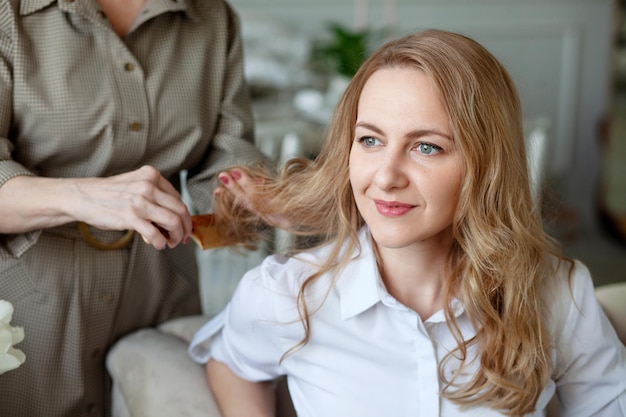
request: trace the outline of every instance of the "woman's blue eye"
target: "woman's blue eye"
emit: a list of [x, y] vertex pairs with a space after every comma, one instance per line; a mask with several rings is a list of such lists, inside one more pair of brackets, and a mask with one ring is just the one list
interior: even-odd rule
[[435, 145], [427, 143], [420, 143], [417, 148], [419, 152], [425, 155], [435, 154], [439, 152], [441, 148]]
[[375, 138], [365, 136], [367, 137], [362, 137], [360, 140], [364, 145], [370, 147], [375, 146], [380, 142]]

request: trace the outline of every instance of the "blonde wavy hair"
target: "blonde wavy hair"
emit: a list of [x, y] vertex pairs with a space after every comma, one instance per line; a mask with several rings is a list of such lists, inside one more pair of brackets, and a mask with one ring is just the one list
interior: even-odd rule
[[[550, 338], [547, 331], [545, 306], [539, 293], [543, 282], [555, 274], [549, 255], [560, 257], [556, 243], [544, 232], [540, 214], [531, 197], [523, 132], [521, 106], [516, 89], [508, 73], [492, 54], [475, 41], [461, 35], [439, 30], [428, 30], [391, 41], [381, 47], [364, 63], [347, 88], [336, 108], [321, 151], [315, 161], [300, 159], [289, 161], [277, 176], [259, 169], [247, 169], [251, 175], [265, 178], [265, 185], [256, 208], [264, 214], [282, 213], [292, 220], [294, 233], [315, 238], [315, 242], [333, 247], [331, 255], [317, 273], [303, 283], [297, 302], [306, 335], [299, 346], [306, 344], [310, 336], [310, 315], [305, 298], [306, 288], [319, 276], [330, 271], [336, 274], [359, 248], [357, 232], [365, 223], [357, 209], [349, 180], [348, 165], [360, 94], [369, 77], [379, 69], [391, 67], [413, 68], [428, 75], [438, 90], [449, 117], [453, 136], [464, 161], [464, 175], [453, 225], [453, 242], [449, 258], [450, 275], [444, 286], [444, 309], [448, 325], [459, 346], [440, 362], [440, 377], [443, 382], [442, 395], [462, 406], [484, 405], [512, 416], [520, 416], [533, 411], [537, 400], [552, 371]], [[252, 241], [259, 224], [258, 217], [244, 210], [233, 214], [234, 200], [225, 194], [215, 202], [216, 216], [234, 227], [240, 240]], [[477, 332], [471, 340], [464, 340], [450, 307], [453, 297], [460, 299]], [[462, 383], [456, 381], [469, 360], [468, 349], [472, 344], [478, 347], [480, 366], [470, 379]], [[442, 374], [443, 364], [453, 358], [461, 358], [461, 367], [449, 380]]]

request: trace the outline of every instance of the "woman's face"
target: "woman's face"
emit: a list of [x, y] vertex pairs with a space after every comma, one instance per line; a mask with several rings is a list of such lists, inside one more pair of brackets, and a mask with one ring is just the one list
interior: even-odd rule
[[432, 82], [422, 71], [408, 68], [385, 68], [374, 73], [366, 83], [359, 99], [354, 141], [351, 149], [349, 167], [350, 179], [357, 206], [379, 247], [397, 248], [434, 243], [449, 245], [451, 234], [451, 226], [458, 201], [463, 167], [461, 155], [452, 137], [448, 117]]

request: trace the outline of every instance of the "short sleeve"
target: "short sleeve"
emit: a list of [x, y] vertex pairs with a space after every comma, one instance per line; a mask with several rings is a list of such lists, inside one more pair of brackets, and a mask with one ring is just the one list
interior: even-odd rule
[[589, 271], [583, 264], [576, 262], [569, 289], [566, 284], [560, 287], [561, 310], [563, 314], [559, 324], [560, 330], [557, 336], [555, 372], [554, 377], [562, 416], [577, 417], [589, 416], [602, 417], [626, 417], [626, 349], [619, 340], [614, 329], [596, 299], [592, 280]]
[[266, 260], [263, 264], [246, 273], [238, 285], [230, 302], [221, 313], [199, 330], [189, 348], [190, 355], [198, 362], [206, 362], [210, 358], [225, 364], [237, 375], [249, 381], [262, 381], [274, 379], [285, 373], [281, 370], [280, 361], [285, 351], [281, 343], [281, 335], [298, 323], [297, 314], [293, 315], [291, 320], [286, 320], [284, 314], [277, 315], [277, 309], [281, 309], [285, 306], [295, 306], [294, 298], [285, 287], [281, 286], [281, 281], [271, 277], [266, 268], [268, 261]]

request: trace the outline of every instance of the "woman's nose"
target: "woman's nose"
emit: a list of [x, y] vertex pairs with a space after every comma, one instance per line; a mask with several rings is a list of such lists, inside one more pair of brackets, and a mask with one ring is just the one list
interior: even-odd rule
[[375, 184], [381, 189], [385, 190], [393, 188], [400, 188], [405, 187], [408, 183], [408, 177], [406, 174], [407, 161], [405, 161], [405, 156], [398, 152], [391, 151], [386, 153], [381, 158], [379, 165], [378, 165], [374, 179]]

